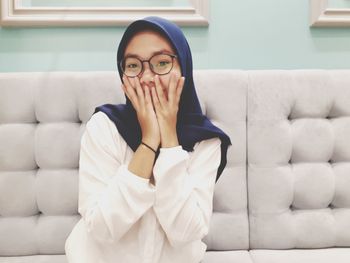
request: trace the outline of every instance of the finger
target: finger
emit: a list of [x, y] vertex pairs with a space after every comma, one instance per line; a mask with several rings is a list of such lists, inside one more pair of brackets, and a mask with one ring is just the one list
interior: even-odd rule
[[144, 93], [140, 83], [139, 80], [139, 78], [137, 77], [135, 77], [136, 88], [139, 99], [141, 103], [141, 105], [144, 105], [145, 103], [144, 97]]
[[176, 103], [178, 106], [180, 99], [181, 95], [184, 85], [185, 81], [185, 77], [181, 77], [178, 82], [178, 83], [176, 91]]
[[151, 90], [153, 104], [156, 110], [157, 111], [158, 111], [160, 104], [159, 100], [158, 99], [157, 93], [156, 92], [155, 87], [152, 87]]
[[126, 87], [125, 84], [123, 84], [121, 85], [123, 90], [130, 101], [132, 102], [132, 99], [131, 99]]
[[172, 72], [169, 80], [168, 89], [168, 94], [169, 102], [172, 106], [174, 102], [174, 100], [176, 90], [177, 78], [176, 74], [173, 72]]
[[139, 107], [138, 97], [135, 93], [134, 89], [131, 84], [128, 78], [124, 76], [123, 75], [124, 84], [129, 94], [129, 98], [133, 104], [136, 109], [140, 108]]
[[164, 96], [163, 89], [162, 91], [162, 86], [160, 82], [159, 76], [157, 74], [155, 77], [155, 84], [158, 97], [158, 101], [160, 106], [163, 107], [166, 105], [166, 100]]
[[121, 86], [124, 92], [129, 99], [130, 101], [129, 95], [126, 89], [124, 84], [121, 84]]
[[146, 107], [151, 107], [153, 109], [152, 103], [151, 99], [152, 100], [148, 86], [145, 86], [145, 103]]

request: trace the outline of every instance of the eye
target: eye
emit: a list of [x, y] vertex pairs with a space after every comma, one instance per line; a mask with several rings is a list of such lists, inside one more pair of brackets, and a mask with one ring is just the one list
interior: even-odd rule
[[138, 66], [137, 64], [129, 64], [128, 63], [127, 68], [134, 68]]
[[171, 62], [165, 61], [160, 61], [157, 66], [165, 66], [169, 64]]

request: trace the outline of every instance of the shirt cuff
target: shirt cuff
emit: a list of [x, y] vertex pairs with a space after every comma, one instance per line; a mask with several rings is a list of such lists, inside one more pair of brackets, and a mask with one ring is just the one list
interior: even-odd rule
[[155, 179], [164, 176], [169, 173], [178, 174], [175, 170], [179, 169], [179, 164], [187, 166], [186, 162], [189, 160], [189, 153], [185, 150], [183, 149], [181, 145], [177, 146], [168, 148], [160, 148], [160, 151], [159, 156], [156, 161], [154, 167], [154, 171], [153, 169]]
[[150, 179], [147, 179], [139, 176], [134, 173], [131, 172], [128, 168], [128, 164], [122, 164], [119, 168], [120, 175], [117, 177], [119, 178], [123, 181], [127, 183], [131, 183], [136, 185], [140, 187], [149, 187], [154, 188], [154, 186], [150, 183]]
[[160, 148], [160, 152], [165, 152], [174, 151], [178, 151], [179, 149], [183, 150], [182, 147], [182, 145], [178, 145], [173, 147], [168, 147]]
[[182, 145], [178, 145], [178, 146], [166, 148], [160, 148], [160, 151], [158, 159], [162, 160], [164, 160], [159, 162], [163, 162], [173, 164], [180, 161], [184, 159], [188, 159], [189, 157], [189, 153], [185, 150], [182, 147]]

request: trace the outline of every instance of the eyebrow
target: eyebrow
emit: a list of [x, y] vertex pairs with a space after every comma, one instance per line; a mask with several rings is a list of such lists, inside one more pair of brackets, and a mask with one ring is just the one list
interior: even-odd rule
[[[152, 53], [151, 56], [165, 52], [169, 53], [173, 53], [172, 52], [166, 49], [162, 49], [158, 51]], [[142, 58], [136, 54], [131, 53], [127, 53], [126, 55], [125, 53], [125, 57], [129, 56], [133, 56], [135, 57]]]

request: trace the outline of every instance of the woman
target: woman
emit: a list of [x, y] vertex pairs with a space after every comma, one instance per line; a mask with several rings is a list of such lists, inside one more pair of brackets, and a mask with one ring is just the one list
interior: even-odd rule
[[138, 262], [161, 263], [197, 263], [202, 260], [207, 247], [201, 239], [208, 234], [212, 210], [212, 204], [215, 185], [225, 166], [227, 149], [231, 142], [229, 137], [222, 131], [211, 123], [202, 113], [193, 82], [191, 53], [187, 41], [180, 28], [168, 20], [158, 17], [147, 17], [130, 24], [126, 30], [119, 45], [117, 56], [118, 69], [126, 99], [126, 104], [105, 104], [97, 107], [87, 124], [81, 142], [79, 169], [79, 205], [78, 210], [82, 217], [74, 227], [65, 244], [66, 255], [69, 263], [106, 263], [113, 262], [134, 263]]

